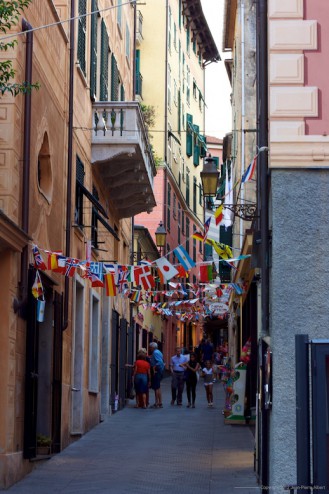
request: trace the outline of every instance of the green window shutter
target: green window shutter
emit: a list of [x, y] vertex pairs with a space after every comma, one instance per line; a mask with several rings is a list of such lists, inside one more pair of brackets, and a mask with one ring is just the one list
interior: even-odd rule
[[178, 133], [181, 134], [181, 92], [179, 88], [178, 93], [178, 128]]
[[197, 203], [197, 181], [196, 177], [193, 177], [193, 212], [196, 213]]
[[195, 132], [193, 142], [194, 140], [193, 158], [193, 162], [195, 166], [198, 166], [200, 161], [200, 143], [198, 138], [199, 134], [199, 126], [195, 125], [194, 124], [194, 128]]
[[213, 249], [211, 245], [205, 243], [204, 246], [204, 256], [205, 260], [209, 260], [208, 259], [213, 257]]
[[104, 20], [102, 20], [101, 27], [101, 59], [100, 82], [100, 101], [108, 101], [108, 67], [109, 45], [109, 39]]
[[121, 85], [120, 94], [120, 101], [125, 101], [125, 90], [123, 85]]
[[[92, 100], [96, 100], [97, 82], [97, 55], [98, 57], [97, 50], [97, 21], [98, 13], [96, 13], [91, 16], [91, 52], [90, 75], [90, 96]], [[98, 9], [97, 0], [92, 0], [91, 8], [93, 13]]]
[[205, 158], [207, 154], [207, 153], [206, 136], [201, 136], [203, 142], [201, 142], [200, 151], [200, 156], [201, 158]]
[[193, 116], [187, 113], [186, 116], [186, 155], [188, 156], [192, 156], [193, 152]]
[[190, 28], [191, 27], [187, 26], [186, 37], [186, 50], [188, 54], [190, 51]]
[[186, 250], [188, 253], [189, 255], [190, 249], [190, 238], [189, 240], [190, 234], [190, 219], [188, 218], [186, 218]]
[[188, 173], [186, 173], [186, 202], [189, 207], [190, 205], [190, 174]]
[[111, 65], [111, 100], [114, 101], [118, 101], [119, 77], [118, 69], [116, 59], [114, 55], [115, 54], [112, 54]]
[[78, 12], [79, 16], [83, 16], [78, 18], [78, 33], [77, 52], [77, 56], [80, 67], [84, 75], [86, 76], [86, 14], [86, 0], [79, 0], [78, 8]]
[[179, 21], [179, 27], [181, 30], [182, 22], [182, 0], [179, 0], [178, 4], [180, 5], [178, 5], [179, 11], [178, 15]]
[[171, 187], [169, 183], [168, 182], [167, 200], [167, 228], [170, 232], [170, 228], [171, 210]]

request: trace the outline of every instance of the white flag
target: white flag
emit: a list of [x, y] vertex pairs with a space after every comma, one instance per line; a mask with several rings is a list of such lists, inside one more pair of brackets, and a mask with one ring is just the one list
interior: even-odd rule
[[178, 270], [164, 257], [161, 257], [155, 261], [159, 270], [160, 270], [163, 276], [164, 280], [168, 281], [169, 280], [178, 274]]

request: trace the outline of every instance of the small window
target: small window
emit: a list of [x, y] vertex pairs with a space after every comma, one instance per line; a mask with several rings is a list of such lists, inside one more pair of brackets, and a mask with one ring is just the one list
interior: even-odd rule
[[43, 141], [38, 157], [38, 167], [37, 171], [38, 175], [37, 177], [38, 181], [38, 188], [41, 194], [44, 196], [48, 203], [50, 203], [52, 199], [53, 187], [53, 183], [52, 170], [50, 156], [48, 135], [45, 132]]

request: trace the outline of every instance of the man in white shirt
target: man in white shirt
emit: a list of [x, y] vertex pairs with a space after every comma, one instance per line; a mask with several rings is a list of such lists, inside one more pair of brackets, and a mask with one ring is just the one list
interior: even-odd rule
[[176, 355], [171, 357], [170, 368], [172, 376], [172, 385], [171, 383], [172, 396], [171, 405], [175, 405], [174, 404], [177, 398], [177, 405], [180, 406], [182, 405], [182, 396], [183, 394], [185, 381], [184, 378], [185, 365], [188, 361], [189, 357], [181, 354], [181, 348], [177, 346], [176, 351]]

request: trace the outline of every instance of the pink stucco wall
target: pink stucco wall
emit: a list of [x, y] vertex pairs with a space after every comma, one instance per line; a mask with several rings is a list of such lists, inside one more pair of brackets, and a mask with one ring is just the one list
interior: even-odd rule
[[329, 101], [328, 78], [328, 72], [327, 68], [329, 59], [329, 0], [304, 0], [304, 15], [306, 20], [316, 20], [318, 23], [318, 49], [313, 51], [305, 51], [305, 86], [315, 86], [319, 88], [319, 107], [318, 118], [305, 118], [306, 128], [306, 134], [313, 135], [329, 135]]

